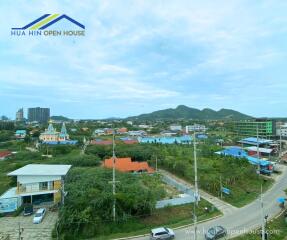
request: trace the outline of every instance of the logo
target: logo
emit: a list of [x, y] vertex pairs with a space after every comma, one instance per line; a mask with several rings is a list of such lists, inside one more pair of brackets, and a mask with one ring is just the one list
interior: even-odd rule
[[[42, 36], [40, 35], [47, 36], [84, 36], [85, 34], [85, 26], [79, 22], [72, 18], [64, 14], [44, 14], [44, 15], [31, 22], [23, 27], [19, 27], [11, 28], [11, 36]], [[73, 30], [69, 29], [61, 30], [53, 30], [53, 25], [64, 19], [74, 24], [79, 30]]]

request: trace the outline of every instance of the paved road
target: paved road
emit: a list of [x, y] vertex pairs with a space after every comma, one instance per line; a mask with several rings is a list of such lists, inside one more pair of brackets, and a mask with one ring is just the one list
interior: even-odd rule
[[[205, 199], [206, 200], [212, 204], [224, 214], [224, 215], [231, 214], [237, 209], [239, 208], [235, 207], [228, 203], [223, 201], [220, 199], [200, 189], [199, 191], [201, 198]], [[176, 181], [177, 185], [180, 185], [180, 189], [178, 190], [182, 190], [186, 193], [185, 189], [191, 189], [191, 191], [186, 192], [192, 195], [193, 193], [192, 189], [195, 187], [193, 185], [178, 177], [164, 170], [160, 170], [160, 173], [165, 177], [172, 178], [175, 183]]]
[[[228, 231], [228, 237], [231, 238], [246, 232], [252, 230], [261, 225], [261, 214], [260, 201], [256, 199], [255, 201], [241, 208], [233, 209], [231, 214], [227, 214], [223, 216], [208, 222], [202, 223], [198, 225], [198, 240], [204, 239], [204, 234], [209, 227], [217, 225], [221, 225], [226, 227]], [[277, 179], [274, 185], [268, 191], [263, 194], [264, 208], [264, 214], [268, 214], [269, 218], [273, 217], [279, 213], [280, 209], [276, 199], [283, 196], [286, 196], [284, 191], [287, 187], [287, 170], [286, 166], [282, 166], [283, 172]], [[193, 232], [194, 234], [194, 227], [190, 226], [192, 227], [188, 227], [175, 230], [176, 238], [182, 240], [190, 240], [194, 239]], [[133, 239], [142, 240], [147, 240], [150, 238], [147, 236], [143, 237]]]

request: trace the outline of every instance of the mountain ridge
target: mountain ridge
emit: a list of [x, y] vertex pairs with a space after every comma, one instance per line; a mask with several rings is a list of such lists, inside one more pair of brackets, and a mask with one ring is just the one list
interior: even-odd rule
[[141, 114], [137, 116], [132, 116], [125, 119], [130, 120], [162, 120], [183, 119], [206, 120], [226, 120], [230, 119], [233, 120], [242, 120], [249, 119], [253, 118], [253, 117], [231, 109], [227, 109], [223, 108], [217, 111], [209, 108], [205, 108], [201, 110], [183, 105], [179, 105], [175, 108], [171, 108], [160, 110], [155, 111], [150, 113]]

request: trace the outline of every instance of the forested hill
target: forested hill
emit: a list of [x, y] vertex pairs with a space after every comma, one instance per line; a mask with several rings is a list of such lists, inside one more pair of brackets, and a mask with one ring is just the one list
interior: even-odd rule
[[208, 108], [201, 110], [194, 108], [188, 107], [184, 105], [180, 105], [174, 109], [170, 108], [169, 109], [161, 110], [146, 114], [142, 114], [137, 116], [128, 117], [127, 120], [164, 120], [181, 119], [185, 119], [208, 120], [220, 120], [227, 119], [240, 120], [251, 119], [252, 117], [234, 110], [228, 109], [222, 109], [218, 111], [213, 110]]

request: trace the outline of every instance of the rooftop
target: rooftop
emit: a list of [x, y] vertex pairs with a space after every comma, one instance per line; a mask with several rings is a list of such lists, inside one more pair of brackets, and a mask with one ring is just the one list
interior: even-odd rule
[[255, 137], [247, 137], [249, 138], [245, 138], [239, 141], [238, 142], [240, 143], [253, 145], [257, 145], [257, 141], [258, 143], [259, 144], [269, 144], [273, 142], [272, 140], [258, 138], [258, 139]]
[[55, 176], [63, 176], [67, 174], [72, 165], [61, 165], [53, 164], [55, 165], [45, 164], [29, 164], [25, 166], [7, 174], [9, 176]]
[[[140, 162], [132, 161], [131, 158], [116, 158], [115, 164], [115, 168], [120, 171], [125, 172], [131, 172], [146, 171], [149, 173], [153, 173], [154, 171], [148, 164], [147, 162]], [[105, 159], [104, 163], [102, 164], [106, 167], [111, 168], [113, 167], [113, 158], [109, 158], [111, 159]]]

